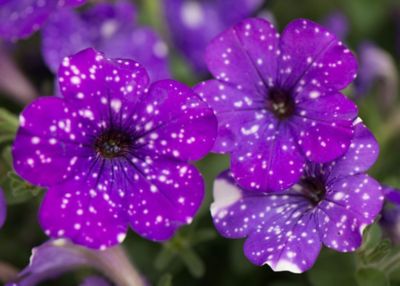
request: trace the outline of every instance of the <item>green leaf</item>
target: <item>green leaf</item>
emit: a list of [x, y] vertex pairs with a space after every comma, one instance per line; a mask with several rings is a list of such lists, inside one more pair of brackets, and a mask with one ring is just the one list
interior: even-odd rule
[[157, 286], [172, 286], [172, 275], [168, 273], [164, 275], [159, 279], [159, 280], [157, 284]]
[[205, 267], [203, 262], [199, 256], [192, 249], [188, 248], [184, 249], [182, 249], [179, 253], [179, 255], [191, 274], [195, 277], [199, 278], [203, 276], [205, 272]]
[[19, 125], [18, 117], [4, 108], [0, 108], [0, 144], [3, 144], [12, 141], [14, 138]]
[[357, 271], [356, 276], [357, 281], [359, 286], [389, 286], [390, 284], [388, 279], [384, 273], [376, 268], [369, 267], [367, 268], [362, 268]]
[[355, 270], [354, 259], [352, 254], [348, 254], [340, 253], [327, 249], [323, 249], [316, 263], [311, 270], [307, 272], [308, 277], [310, 281], [313, 286], [326, 286], [349, 285], [356, 285], [356, 281], [354, 275]]
[[161, 271], [165, 270], [176, 256], [176, 254], [167, 246], [169, 245], [163, 245], [163, 247], [157, 256], [155, 260], [155, 265], [156, 269]]

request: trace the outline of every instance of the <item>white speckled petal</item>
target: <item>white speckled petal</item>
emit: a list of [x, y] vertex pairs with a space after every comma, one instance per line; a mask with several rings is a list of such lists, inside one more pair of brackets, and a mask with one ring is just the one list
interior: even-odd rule
[[347, 152], [354, 134], [353, 122], [357, 115], [357, 108], [354, 103], [339, 93], [327, 93], [320, 91], [314, 91], [309, 94], [313, 95], [317, 93], [321, 96], [304, 100], [298, 104], [296, 114], [291, 121], [291, 125], [292, 133], [296, 135], [297, 141], [306, 157], [311, 161], [321, 163], [329, 162], [339, 157]]
[[67, 105], [62, 99], [53, 97], [45, 97], [36, 100], [27, 107], [22, 113], [20, 117], [20, 127], [13, 145], [13, 151], [14, 168], [18, 174], [32, 183], [42, 186], [47, 186], [64, 180], [81, 169], [86, 160], [82, 158], [82, 155], [91, 156], [93, 152], [90, 147], [90, 138], [87, 126], [76, 119], [76, 113], [73, 108]]
[[149, 91], [142, 99], [137, 108], [138, 112], [132, 116], [135, 123], [135, 131], [141, 138], [137, 141], [144, 146], [140, 147], [157, 155], [170, 157], [181, 160], [197, 160], [206, 155], [213, 146], [217, 132], [217, 121], [213, 112], [203, 100], [187, 86], [174, 80], [161, 80], [151, 85]]
[[218, 36], [208, 45], [206, 53], [206, 62], [211, 73], [218, 79], [253, 93], [257, 92], [261, 95], [265, 93], [269, 82], [275, 77], [277, 60], [276, 54], [279, 36], [273, 26], [265, 20], [252, 18], [245, 20], [225, 31]]
[[293, 21], [287, 25], [281, 36], [280, 47], [281, 52], [279, 64], [278, 82], [283, 86], [294, 89], [301, 88], [305, 86], [312, 87], [323, 87], [335, 90], [340, 90], [346, 87], [356, 77], [357, 65], [356, 60], [353, 54], [332, 34], [322, 26], [309, 20], [299, 19]]
[[177, 163], [176, 161], [164, 160], [152, 160], [148, 157], [147, 159], [137, 160], [133, 159], [132, 163], [136, 165], [136, 170], [131, 178], [132, 186], [135, 186], [135, 192], [130, 192], [127, 198], [127, 211], [132, 229], [145, 238], [157, 241], [161, 241], [170, 239], [178, 228], [186, 224], [190, 224], [202, 201], [204, 194], [204, 183], [202, 177], [195, 167], [185, 163]]
[[350, 146], [347, 153], [343, 156], [325, 167], [327, 172], [329, 168], [329, 176], [328, 180], [343, 176], [352, 175], [363, 172], [367, 171], [375, 162], [379, 154], [379, 146], [374, 136], [362, 122], [356, 124], [354, 137]]
[[59, 237], [66, 237], [78, 244], [84, 245], [91, 248], [102, 249], [121, 243], [125, 237], [127, 230], [128, 223], [125, 215], [121, 210], [109, 197], [109, 192], [98, 192], [95, 194], [89, 190], [93, 187], [91, 179], [86, 185], [81, 181], [70, 180], [60, 185], [52, 187], [48, 190], [42, 203], [39, 215], [40, 224], [45, 231], [47, 235], [54, 238]]
[[264, 110], [264, 99], [256, 94], [255, 98], [242, 90], [235, 88], [231, 85], [215, 80], [210, 80], [200, 84], [195, 87], [195, 91], [206, 101], [213, 110], [218, 119], [218, 136], [212, 151], [219, 153], [223, 153], [231, 151], [240, 145], [243, 140], [252, 140], [259, 135], [267, 119], [273, 125], [277, 125], [277, 120], [270, 114]]
[[231, 165], [232, 174], [239, 185], [246, 189], [267, 192], [281, 191], [291, 186], [298, 181], [302, 173], [305, 161], [288, 127], [282, 122], [277, 129], [275, 126], [265, 126], [260, 130], [258, 140], [242, 140], [239, 147], [232, 152]]

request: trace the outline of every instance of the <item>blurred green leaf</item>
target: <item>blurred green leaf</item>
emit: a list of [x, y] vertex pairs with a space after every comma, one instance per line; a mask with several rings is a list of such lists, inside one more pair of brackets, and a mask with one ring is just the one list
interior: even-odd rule
[[157, 256], [155, 260], [155, 265], [156, 269], [161, 271], [166, 269], [176, 255], [169, 247], [165, 246], [164, 246]]
[[390, 285], [389, 281], [383, 272], [378, 269], [370, 267], [366, 268], [363, 268], [358, 270], [356, 274], [356, 278], [359, 286], [386, 286]]
[[19, 125], [18, 117], [9, 111], [3, 108], [0, 108], [0, 144], [3, 144], [12, 141], [14, 138]]
[[355, 268], [354, 259], [352, 254], [347, 254], [335, 252], [331, 250], [324, 249], [321, 253], [316, 263], [311, 270], [307, 272], [310, 281], [313, 286], [319, 286], [356, 285], [356, 281], [354, 276]]
[[185, 248], [187, 249], [182, 249], [179, 253], [179, 255], [184, 263], [187, 267], [191, 274], [195, 277], [199, 278], [203, 276], [205, 272], [205, 266], [203, 262], [199, 256], [191, 249], [189, 248]]
[[164, 275], [159, 279], [159, 280], [157, 284], [157, 286], [172, 286], [172, 275], [168, 273]]

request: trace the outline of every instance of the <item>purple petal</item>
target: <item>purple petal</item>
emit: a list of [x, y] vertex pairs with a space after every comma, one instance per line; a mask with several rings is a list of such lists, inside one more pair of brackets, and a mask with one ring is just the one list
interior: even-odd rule
[[331, 13], [324, 19], [323, 24], [327, 29], [339, 38], [339, 39], [344, 40], [348, 34], [349, 30], [349, 22], [347, 17], [343, 12], [339, 11], [335, 11]]
[[383, 187], [383, 192], [386, 200], [394, 204], [399, 205], [400, 205], [400, 191], [397, 189], [392, 187], [386, 186]]
[[249, 260], [255, 264], [260, 265], [268, 264], [275, 271], [288, 271], [299, 273], [309, 269], [313, 264], [320, 250], [321, 245], [313, 217], [309, 211], [312, 206], [309, 201], [295, 191], [289, 191], [284, 194], [272, 194], [248, 192], [244, 191], [237, 186], [226, 171], [214, 183], [214, 202], [211, 207], [214, 224], [221, 235], [230, 238], [240, 238], [248, 236], [244, 248], [245, 253]]
[[29, 265], [20, 272], [16, 282], [8, 284], [10, 286], [30, 286], [39, 285], [40, 282], [56, 278], [62, 274], [81, 267], [94, 265], [95, 263], [86, 257], [84, 250], [75, 246], [71, 247], [72, 245], [65, 240], [51, 240], [33, 249]]
[[170, 80], [163, 80], [155, 83], [151, 86], [148, 93], [142, 100], [137, 108], [140, 112], [133, 115], [138, 121], [136, 129], [137, 133], [143, 133], [140, 143], [143, 143], [145, 149], [149, 150], [153, 153], [183, 160], [198, 160], [207, 154], [214, 144], [217, 130], [217, 122], [212, 110], [208, 106], [201, 98], [188, 87], [176, 81]]
[[356, 76], [357, 65], [356, 60], [352, 53], [332, 34], [323, 27], [311, 21], [300, 19], [290, 22], [282, 34], [280, 45], [281, 55], [279, 65], [279, 83], [283, 86], [290, 88], [307, 86], [317, 88], [322, 85], [326, 88], [330, 88], [334, 90], [340, 90], [346, 87]]
[[[46, 61], [53, 71], [56, 71], [62, 60], [66, 56], [76, 53], [85, 48], [92, 47], [103, 52], [110, 58], [127, 58], [132, 59], [144, 65], [148, 71], [150, 76], [153, 80], [162, 79], [169, 77], [169, 72], [167, 62], [167, 58], [168, 50], [165, 44], [155, 32], [150, 28], [145, 28], [137, 27], [134, 23], [135, 7], [130, 3], [125, 1], [121, 1], [114, 4], [110, 4], [104, 3], [96, 5], [82, 14], [78, 14], [70, 10], [66, 11], [64, 10], [54, 14], [50, 17], [49, 22], [44, 28], [42, 53]], [[61, 38], [57, 37], [61, 34], [65, 35]]]
[[353, 122], [357, 115], [357, 108], [354, 103], [349, 100], [343, 95], [339, 93], [325, 93], [318, 90], [315, 90], [308, 93], [308, 99], [304, 99], [298, 104], [296, 114], [291, 121], [292, 132], [296, 134], [297, 140], [307, 158], [312, 161], [322, 163], [332, 161], [345, 153], [349, 149], [354, 132]]
[[329, 167], [329, 180], [339, 177], [343, 177], [349, 175], [353, 175], [359, 173], [366, 172], [375, 162], [378, 156], [379, 152], [379, 147], [378, 143], [373, 135], [362, 122], [355, 124], [355, 130], [354, 137], [350, 146], [346, 154], [337, 160], [325, 167], [327, 170]]
[[185, 163], [177, 163], [176, 161], [164, 160], [148, 160], [144, 160], [138, 165], [136, 174], [133, 177], [136, 192], [130, 192], [128, 199], [128, 213], [132, 229], [142, 236], [151, 240], [160, 241], [169, 239], [181, 225], [190, 224], [201, 203], [204, 195], [204, 185], [202, 177], [194, 167]]
[[85, 279], [80, 285], [81, 286], [111, 286], [111, 285], [108, 281], [103, 278], [99, 276], [90, 276], [86, 278]]
[[[39, 215], [40, 224], [48, 236], [55, 238], [66, 237], [70, 239], [75, 243], [97, 249], [101, 249], [121, 243], [124, 239], [126, 235], [128, 223], [125, 215], [121, 210], [121, 203], [114, 198], [118, 195], [119, 186], [116, 186], [113, 193], [105, 184], [95, 184], [96, 181], [90, 178], [81, 178], [78, 180], [71, 180], [56, 186], [49, 188], [42, 203]], [[103, 180], [109, 184], [113, 181], [107, 180]]]
[[[297, 145], [287, 125], [282, 123], [277, 127], [269, 125], [262, 128], [258, 140], [250, 141], [242, 141], [239, 147], [232, 152], [231, 165], [232, 174], [239, 185], [246, 189], [271, 192], [284, 190], [298, 181], [302, 173], [305, 161], [303, 156]], [[261, 141], [260, 138], [266, 138]]]
[[[89, 31], [85, 27], [84, 23], [80, 17], [70, 9], [63, 9], [51, 15], [47, 23], [44, 27], [42, 33], [42, 52], [44, 60], [50, 69], [54, 72], [58, 70], [62, 61], [65, 56], [69, 56], [91, 46], [91, 39]], [[62, 33], [63, 37], [59, 37]]]
[[148, 86], [149, 80], [148, 76], [144, 68], [134, 61], [125, 59], [117, 60], [105, 58], [103, 54], [92, 49], [86, 49], [73, 56], [65, 58], [58, 72], [61, 91], [62, 94], [69, 103], [79, 107], [79, 114], [91, 121], [99, 123], [102, 119], [107, 122], [113, 118], [116, 114], [128, 116], [132, 107], [136, 104], [140, 96]]
[[83, 4], [87, 0], [58, 0], [60, 1], [52, 0], [13, 0], [11, 1], [5, 1], [0, 8], [0, 37], [7, 40], [16, 40], [20, 38], [25, 38], [29, 36], [40, 28], [51, 14], [59, 8], [66, 6], [77, 6]]
[[165, 15], [171, 31], [171, 35], [175, 45], [184, 55], [198, 72], [206, 73], [206, 67], [204, 61], [204, 55], [207, 45], [217, 34], [246, 17], [250, 16], [262, 4], [262, 0], [232, 0], [206, 1], [170, 0], [166, 0], [164, 6]]
[[342, 252], [353, 251], [361, 245], [362, 232], [366, 225], [372, 223], [376, 216], [381, 211], [384, 198], [379, 183], [367, 175], [363, 174], [351, 176], [336, 180], [327, 186], [327, 191], [326, 198], [318, 207], [319, 210], [318, 215], [320, 232], [323, 233], [322, 239], [324, 244], [329, 247]]
[[210, 71], [214, 77], [224, 82], [229, 83], [249, 93], [258, 93], [262, 96], [266, 94], [266, 89], [271, 83], [275, 77], [277, 66], [277, 62], [276, 55], [278, 43], [278, 35], [271, 23], [261, 19], [249, 19], [243, 21], [214, 38], [208, 46], [206, 54], [206, 62]]
[[208, 104], [213, 110], [218, 119], [218, 136], [212, 151], [219, 153], [224, 153], [229, 152], [236, 148], [242, 140], [247, 140], [259, 135], [259, 126], [264, 125], [267, 118], [271, 121], [271, 124], [276, 124], [275, 118], [271, 116], [263, 110], [264, 106], [262, 97], [253, 98], [247, 93], [222, 82], [215, 80], [209, 80], [197, 85], [194, 89]]
[[4, 224], [6, 220], [7, 210], [7, 208], [6, 199], [2, 188], [0, 188], [0, 229]]
[[80, 171], [83, 160], [81, 155], [91, 151], [88, 148], [89, 137], [87, 132], [87, 127], [77, 121], [72, 114], [74, 114], [73, 109], [66, 104], [63, 100], [59, 98], [50, 97], [38, 99], [29, 105], [23, 112], [20, 117], [20, 127], [13, 145], [13, 153], [14, 167], [17, 173], [30, 182], [42, 186], [48, 186], [64, 180], [75, 172]]

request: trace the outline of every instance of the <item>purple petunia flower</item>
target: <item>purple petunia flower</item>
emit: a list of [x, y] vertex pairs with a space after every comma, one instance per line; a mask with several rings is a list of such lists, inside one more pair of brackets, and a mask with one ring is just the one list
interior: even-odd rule
[[[47, 64], [52, 71], [56, 72], [64, 57], [75, 53], [86, 48], [93, 47], [112, 58], [129, 58], [139, 62], [146, 68], [149, 73], [151, 80], [157, 80], [169, 78], [169, 73], [167, 59], [168, 50], [166, 45], [152, 29], [147, 27], [140, 27], [135, 24], [136, 12], [135, 7], [130, 3], [126, 1], [119, 1], [113, 4], [103, 3], [94, 6], [88, 10], [78, 14], [71, 9], [63, 9], [52, 15], [43, 30], [42, 53]], [[58, 36], [63, 34], [63, 38]]]
[[86, 0], [2, 0], [0, 3], [0, 38], [14, 41], [21, 38], [26, 38], [39, 29], [46, 21], [51, 14], [61, 8], [78, 6], [86, 2]]
[[384, 187], [383, 191], [385, 196], [386, 202], [384, 209], [382, 211], [382, 219], [380, 220], [380, 224], [386, 232], [390, 239], [394, 244], [400, 244], [400, 190], [390, 187]]
[[378, 153], [378, 145], [374, 137], [363, 124], [359, 123], [355, 128], [355, 135], [348, 152], [338, 160], [325, 164], [308, 163], [303, 176], [299, 182], [284, 192], [275, 194], [246, 191], [235, 184], [229, 173], [225, 172], [214, 183], [214, 202], [211, 207], [211, 211], [215, 226], [221, 235], [228, 238], [240, 238], [247, 237], [244, 247], [245, 254], [250, 261], [257, 265], [267, 264], [275, 271], [288, 271], [299, 273], [308, 270], [314, 263], [323, 244], [328, 247], [341, 252], [353, 251], [361, 245], [363, 228], [368, 224], [372, 223], [382, 206], [383, 198], [380, 184], [364, 173], [376, 160]]
[[128, 225], [143, 237], [158, 241], [169, 239], [178, 227], [191, 221], [201, 203], [204, 193], [202, 175], [186, 161], [199, 159], [209, 152], [215, 140], [217, 125], [213, 112], [189, 87], [172, 80], [162, 80], [149, 85], [149, 78], [144, 68], [133, 60], [111, 59], [92, 49], [87, 49], [73, 56], [65, 58], [59, 70], [58, 77], [63, 98], [49, 97], [37, 99], [21, 113], [21, 123], [13, 147], [14, 168], [19, 175], [31, 183], [48, 188], [39, 215], [41, 225], [50, 237], [66, 237], [77, 243], [93, 248], [104, 248], [120, 242], [124, 239]]
[[347, 151], [354, 133], [352, 122], [357, 116], [357, 107], [338, 91], [344, 88], [356, 77], [356, 61], [351, 52], [329, 32], [319, 25], [307, 20], [296, 20], [290, 23], [280, 36], [269, 22], [261, 19], [247, 19], [222, 33], [211, 42], [207, 48], [206, 59], [209, 69], [216, 79], [207, 81], [197, 85], [195, 89], [200, 95], [214, 110], [219, 122], [218, 138], [212, 151], [219, 153], [231, 153], [231, 170], [236, 181], [244, 188], [263, 191], [277, 191], [285, 189], [297, 182], [301, 175], [306, 159], [320, 164], [336, 159]]
[[260, 7], [263, 2], [262, 0], [221, 0], [211, 1], [189, 0], [164, 0], [164, 7], [165, 16], [170, 29], [171, 35], [175, 45], [190, 62], [195, 70], [202, 73], [207, 72], [206, 66], [204, 62], [204, 52], [209, 41], [219, 33], [230, 26], [243, 19], [250, 16]]

